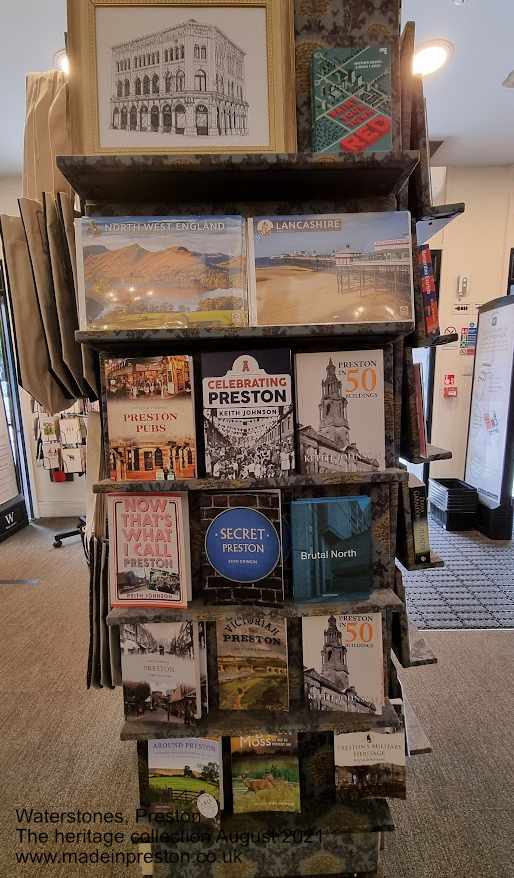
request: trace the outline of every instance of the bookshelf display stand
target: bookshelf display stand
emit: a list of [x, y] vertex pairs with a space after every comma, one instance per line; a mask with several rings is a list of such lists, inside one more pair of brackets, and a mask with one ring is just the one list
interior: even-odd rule
[[[204, 857], [201, 865], [188, 855], [192, 845], [180, 841], [172, 847], [180, 860], [173, 865], [153, 865], [158, 878], [278, 878], [282, 876], [379, 876], [384, 833], [395, 829], [386, 799], [335, 802], [332, 732], [399, 725], [398, 715], [387, 700], [401, 695], [400, 668], [435, 662], [419, 633], [409, 627], [401, 569], [396, 565], [397, 519], [402, 512], [400, 494], [409, 474], [399, 463], [400, 454], [413, 462], [449, 458], [450, 452], [430, 446], [426, 458], [410, 454], [401, 441], [404, 354], [414, 346], [443, 344], [455, 339], [426, 331], [421, 294], [415, 283], [415, 321], [402, 323], [325, 326], [251, 327], [222, 331], [214, 329], [83, 331], [76, 338], [92, 350], [122, 356], [188, 353], [195, 359], [201, 351], [224, 348], [230, 350], [284, 345], [294, 352], [342, 349], [382, 348], [384, 352], [386, 469], [380, 471], [233, 481], [200, 478], [181, 482], [98, 482], [93, 490], [100, 495], [114, 491], [188, 491], [191, 507], [192, 555], [196, 551], [195, 504], [199, 490], [235, 491], [279, 487], [286, 505], [293, 498], [366, 494], [372, 502], [373, 590], [368, 599], [299, 604], [287, 599], [283, 606], [258, 609], [286, 616], [288, 631], [290, 710], [283, 714], [218, 711], [215, 620], [239, 609], [231, 605], [207, 605], [197, 593], [186, 610], [141, 609], [108, 609], [105, 596], [100, 609], [95, 590], [105, 586], [92, 581], [92, 604], [101, 632], [101, 643], [110, 645], [111, 655], [100, 654], [92, 673], [92, 685], [120, 684], [119, 671], [115, 666], [119, 624], [192, 618], [206, 621], [210, 712], [188, 726], [163, 727], [147, 722], [125, 720], [121, 733], [122, 740], [137, 740], [141, 802], [147, 802], [147, 739], [159, 737], [245, 734], [256, 732], [294, 731], [301, 734], [300, 761], [302, 813], [221, 814], [221, 829], [227, 833], [255, 832], [255, 839], [239, 849], [234, 862], [230, 862], [230, 843], [212, 838], [201, 847]], [[446, 218], [449, 212], [431, 207], [421, 83], [409, 73], [414, 43], [412, 27], [407, 28], [400, 47], [400, 0], [383, 0], [379, 10], [364, 0], [348, 2], [343, 15], [339, 0], [316, 1], [307, 8], [296, 0], [297, 107], [299, 155], [181, 156], [60, 156], [57, 163], [80, 197], [88, 216], [224, 213], [250, 215], [281, 213], [411, 210], [413, 221]], [[385, 39], [393, 48], [393, 152], [381, 158], [327, 157], [309, 154], [310, 124], [308, 63], [315, 48], [366, 43], [378, 45]], [[381, 717], [358, 713], [308, 711], [304, 701], [300, 617], [333, 612], [382, 612], [386, 704]], [[410, 753], [430, 752], [430, 746], [409, 705], [407, 720]], [[93, 551], [106, 557], [108, 542], [106, 532], [93, 538]], [[274, 832], [273, 843], [259, 842], [259, 834]]]

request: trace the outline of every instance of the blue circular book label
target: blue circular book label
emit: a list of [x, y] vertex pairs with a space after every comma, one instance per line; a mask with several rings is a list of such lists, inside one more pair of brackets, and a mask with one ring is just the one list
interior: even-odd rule
[[205, 549], [208, 560], [217, 573], [229, 580], [244, 583], [259, 581], [269, 575], [275, 568], [280, 558], [280, 540], [274, 524], [262, 513], [247, 507], [236, 507], [220, 513], [210, 524], [205, 537]]

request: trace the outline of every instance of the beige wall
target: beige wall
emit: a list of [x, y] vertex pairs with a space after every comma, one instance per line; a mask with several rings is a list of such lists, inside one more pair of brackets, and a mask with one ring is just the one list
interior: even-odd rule
[[[514, 165], [493, 167], [447, 167], [445, 188], [436, 201], [445, 203], [466, 202], [466, 211], [431, 242], [432, 248], [442, 248], [442, 262], [440, 308], [440, 323], [442, 330], [449, 326], [455, 326], [458, 330], [469, 321], [476, 320], [477, 312], [472, 306], [484, 303], [505, 294], [510, 249], [514, 246]], [[453, 450], [452, 461], [436, 463], [431, 466], [431, 475], [463, 477], [464, 471], [473, 362], [473, 357], [460, 355], [458, 346], [449, 345], [437, 349], [436, 362], [432, 440], [434, 444]], [[457, 287], [459, 274], [469, 278], [469, 294], [460, 301], [471, 306], [464, 317], [451, 310], [453, 305], [458, 304]], [[458, 390], [458, 399], [444, 399], [442, 389], [445, 372], [455, 373]]]

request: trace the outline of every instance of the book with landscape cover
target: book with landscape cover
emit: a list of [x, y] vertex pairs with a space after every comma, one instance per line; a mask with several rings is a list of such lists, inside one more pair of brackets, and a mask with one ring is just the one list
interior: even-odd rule
[[296, 600], [319, 600], [369, 594], [373, 586], [372, 569], [372, 540], [371, 535], [372, 511], [370, 498], [366, 496], [313, 498], [292, 501], [291, 509], [293, 582], [293, 593]]
[[111, 607], [141, 607], [148, 606], [171, 607], [185, 607], [191, 598], [191, 578], [189, 544], [189, 523], [187, 494], [157, 494], [147, 492], [139, 494], [107, 494], [110, 546], [109, 554]]
[[305, 700], [309, 709], [367, 713], [371, 715], [381, 715], [384, 703], [384, 666], [381, 613], [365, 613], [361, 614], [333, 614], [329, 616], [302, 617], [302, 632]]
[[216, 622], [217, 640], [217, 656], [219, 699], [219, 708], [229, 710], [288, 710], [289, 702], [288, 687], [287, 633], [286, 618], [252, 611], [246, 615], [229, 616]]
[[385, 468], [384, 358], [382, 350], [363, 350], [341, 351], [300, 353], [295, 356], [296, 378], [296, 416], [299, 444], [299, 467], [302, 472], [315, 475], [319, 473], [358, 471], [372, 471]]
[[344, 47], [319, 49], [314, 52], [311, 63], [312, 129], [312, 151], [328, 154], [340, 154], [367, 155], [392, 151], [391, 66], [391, 48], [387, 46], [367, 46], [363, 47]]
[[232, 780], [233, 806], [234, 813], [263, 812], [301, 812], [298, 749], [297, 735], [285, 733], [271, 734], [264, 733], [259, 735], [231, 737]]
[[337, 798], [343, 801], [379, 797], [406, 799], [405, 730], [388, 727], [361, 732], [338, 734], [334, 735], [335, 781]]
[[148, 741], [148, 765], [149, 799], [152, 810], [166, 811], [178, 823], [207, 821], [219, 825], [220, 813], [223, 809], [223, 775], [221, 738], [197, 738], [192, 737]]
[[291, 359], [289, 349], [266, 349], [243, 352], [216, 352], [202, 353], [201, 360], [203, 403], [203, 420], [205, 447], [205, 469], [207, 475], [226, 479], [257, 478], [273, 478], [293, 472], [295, 467]]
[[132, 721], [147, 721], [172, 725], [190, 725], [193, 719], [201, 716], [201, 697], [200, 684], [198, 623], [190, 621], [164, 623], [127, 623], [120, 625], [120, 639], [124, 705], [126, 719]]
[[390, 323], [413, 320], [413, 289], [410, 215], [408, 211], [390, 211], [378, 213], [347, 213], [257, 217], [248, 220], [249, 276], [249, 301], [251, 322], [259, 326], [282, 325]]
[[196, 474], [196, 451], [192, 363], [191, 357], [183, 355], [123, 358], [102, 357], [105, 416], [108, 436], [109, 472], [113, 480], [166, 480], [194, 478]]
[[241, 216], [85, 217], [75, 220], [80, 329], [105, 329], [109, 330], [192, 327], [203, 324], [214, 326], [242, 326], [248, 323], [246, 281], [245, 224]]
[[281, 533], [281, 498], [279, 489], [239, 492], [202, 492], [198, 499], [201, 552], [201, 581], [204, 600], [214, 603], [230, 603], [275, 604], [282, 603], [284, 596]]

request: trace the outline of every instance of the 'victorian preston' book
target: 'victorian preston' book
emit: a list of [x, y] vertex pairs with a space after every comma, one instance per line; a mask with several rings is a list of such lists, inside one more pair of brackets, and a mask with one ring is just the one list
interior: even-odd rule
[[82, 329], [140, 329], [195, 326], [201, 324], [224, 326], [240, 326], [248, 323], [246, 281], [245, 226], [241, 216], [166, 216], [162, 217], [124, 217], [82, 218], [75, 221], [80, 325]]
[[288, 695], [287, 629], [285, 618], [253, 611], [244, 615], [229, 616], [216, 622], [217, 638], [217, 656], [219, 699], [219, 708], [231, 710], [287, 710], [289, 702]]
[[108, 356], [102, 358], [104, 393], [108, 438], [109, 466], [111, 477], [116, 480], [167, 480], [192, 478], [196, 476], [196, 454], [192, 365], [191, 357], [185, 355], [130, 358], [112, 358]]
[[139, 494], [108, 494], [108, 506], [110, 546], [109, 548], [111, 607], [185, 607], [191, 598], [191, 578], [189, 548], [189, 527], [187, 494], [156, 494], [148, 492]]
[[242, 352], [224, 352], [202, 353], [201, 358], [205, 452], [205, 467], [207, 475], [226, 479], [259, 478], [273, 478], [291, 473], [295, 468], [291, 362], [291, 352], [286, 349], [267, 349]]
[[405, 730], [388, 727], [383, 729], [375, 729], [362, 732], [338, 734], [334, 735], [335, 781], [337, 797], [343, 800], [378, 797], [406, 798], [405, 737]]
[[208, 821], [218, 824], [223, 804], [223, 777], [221, 743], [221, 738], [196, 738], [192, 737], [163, 740], [148, 740], [148, 767], [149, 801], [152, 810], [165, 811], [171, 820], [175, 820], [179, 823]]
[[293, 579], [294, 596], [296, 600], [319, 600], [369, 594], [372, 588], [372, 573], [371, 502], [368, 496], [315, 498], [291, 501], [291, 514]]
[[373, 715], [382, 713], [384, 701], [384, 668], [381, 613], [341, 614], [326, 616], [302, 617], [302, 632], [305, 698], [309, 709], [365, 713]]
[[258, 735], [231, 737], [233, 813], [262, 812], [270, 811], [297, 812], [301, 810], [297, 735], [284, 733], [272, 734], [264, 734]]

